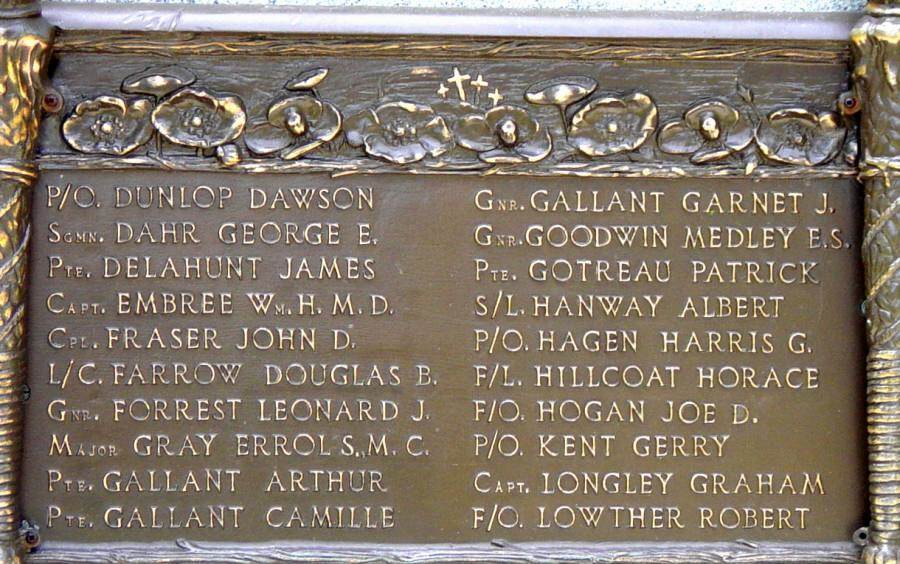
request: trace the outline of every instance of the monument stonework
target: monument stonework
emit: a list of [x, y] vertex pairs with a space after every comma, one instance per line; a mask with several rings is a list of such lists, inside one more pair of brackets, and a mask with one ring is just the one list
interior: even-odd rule
[[3, 562], [878, 562], [900, 562], [900, 192], [897, 187], [899, 3], [874, 1], [846, 40], [633, 39], [526, 37], [324, 35], [274, 32], [85, 30], [49, 26], [35, 3], [0, 1], [0, 192], [0, 543]]

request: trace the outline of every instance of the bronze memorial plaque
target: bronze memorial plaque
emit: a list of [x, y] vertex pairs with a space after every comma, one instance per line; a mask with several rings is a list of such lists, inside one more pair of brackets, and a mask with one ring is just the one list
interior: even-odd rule
[[50, 29], [31, 4], [1, 3], [5, 76], [0, 93], [0, 394], [0, 562], [72, 562], [849, 562], [896, 563], [900, 549], [900, 190], [897, 186], [896, 6], [876, 2], [846, 41], [439, 37]]
[[497, 178], [369, 177], [204, 174], [142, 173], [74, 172], [43, 174], [40, 188], [73, 186], [97, 196], [87, 208], [35, 206], [34, 220], [93, 243], [53, 245], [52, 228], [33, 246], [37, 282], [31, 291], [31, 366], [46, 377], [32, 384], [26, 432], [25, 513], [46, 515], [47, 539], [77, 540], [86, 534], [99, 541], [161, 541], [175, 535], [202, 540], [306, 539], [423, 542], [492, 540], [716, 540], [742, 538], [825, 541], [852, 534], [864, 512], [862, 401], [856, 366], [864, 363], [856, 265], [858, 195], [850, 181], [785, 182]]

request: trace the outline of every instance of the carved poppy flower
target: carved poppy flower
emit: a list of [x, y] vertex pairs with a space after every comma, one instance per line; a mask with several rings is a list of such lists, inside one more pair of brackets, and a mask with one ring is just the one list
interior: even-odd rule
[[670, 121], [662, 127], [657, 138], [660, 149], [664, 152], [672, 154], [690, 154], [691, 163], [700, 164], [720, 160], [744, 149], [751, 143], [753, 136], [753, 129], [749, 120], [735, 108], [723, 101], [713, 99], [696, 104], [685, 112], [682, 120]]
[[846, 132], [835, 112], [827, 111], [816, 114], [804, 109], [789, 108], [772, 112], [758, 126], [755, 137], [761, 151], [765, 157], [775, 162], [805, 166], [815, 166], [832, 160], [841, 149]]
[[213, 148], [233, 140], [239, 136], [243, 130], [246, 118], [241, 101], [235, 96], [217, 96], [207, 90], [196, 88], [188, 88], [177, 91], [167, 98], [153, 111], [152, 120], [154, 125], [164, 137], [176, 144], [204, 149]]
[[598, 98], [590, 101], [574, 114], [568, 130], [568, 140], [581, 152], [589, 156], [606, 156], [625, 151], [631, 151], [641, 146], [656, 128], [658, 121], [658, 113], [655, 104], [648, 95], [638, 92], [621, 98], [612, 96]]
[[79, 103], [72, 114], [67, 118], [62, 127], [64, 138], [76, 150], [87, 153], [102, 153], [116, 155], [123, 155], [129, 153], [149, 140], [153, 131], [150, 120], [152, 103], [144, 98], [127, 101], [115, 96], [99, 96], [99, 97]]
[[248, 148], [255, 153], [263, 155], [281, 151], [281, 157], [288, 160], [295, 159], [303, 156], [335, 138], [340, 131], [342, 120], [339, 112], [333, 105], [309, 95], [301, 95], [278, 101], [268, 108], [267, 122], [255, 125], [248, 129], [245, 139]]
[[357, 147], [364, 146], [368, 154], [394, 163], [403, 164], [419, 161], [429, 155], [433, 157], [441, 155], [450, 149], [452, 144], [451, 134], [443, 118], [435, 114], [431, 107], [407, 102], [393, 102], [384, 104], [373, 110], [369, 109], [348, 118], [345, 128], [348, 144]]
[[458, 142], [464, 147], [478, 152], [480, 160], [490, 163], [509, 163], [536, 162], [546, 157], [553, 148], [549, 132], [530, 116], [526, 109], [509, 105], [493, 108], [482, 115], [469, 115], [462, 119], [457, 130]]

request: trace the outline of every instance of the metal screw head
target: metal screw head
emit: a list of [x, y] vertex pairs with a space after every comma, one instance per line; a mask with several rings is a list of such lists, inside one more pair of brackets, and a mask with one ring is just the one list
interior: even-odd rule
[[63, 108], [63, 98], [57, 91], [48, 91], [42, 96], [41, 107], [46, 112], [52, 114], [60, 112]]
[[859, 546], [865, 546], [868, 541], [868, 527], [861, 527], [854, 532], [852, 536], [853, 542]]
[[850, 92], [844, 92], [839, 98], [839, 111], [845, 115], [852, 115], [856, 113], [861, 109], [861, 105], [859, 99]]
[[22, 520], [19, 529], [19, 539], [24, 548], [29, 551], [37, 547], [41, 542], [40, 531], [38, 526], [29, 520]]

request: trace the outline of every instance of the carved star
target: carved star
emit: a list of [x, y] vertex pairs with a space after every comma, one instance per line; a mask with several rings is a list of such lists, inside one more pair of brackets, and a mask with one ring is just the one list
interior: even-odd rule
[[460, 101], [466, 101], [466, 95], [463, 83], [471, 79], [471, 75], [465, 74], [466, 75], [461, 74], [458, 68], [454, 66], [453, 72], [453, 76], [447, 79], [447, 82], [456, 86]]
[[442, 82], [437, 90], [438, 95], [442, 98], [446, 99], [449, 88], [447, 88], [445, 84]]
[[500, 101], [504, 99], [504, 98], [500, 93], [498, 88], [495, 88], [493, 92], [487, 96], [492, 100], [494, 108], [498, 105]]

